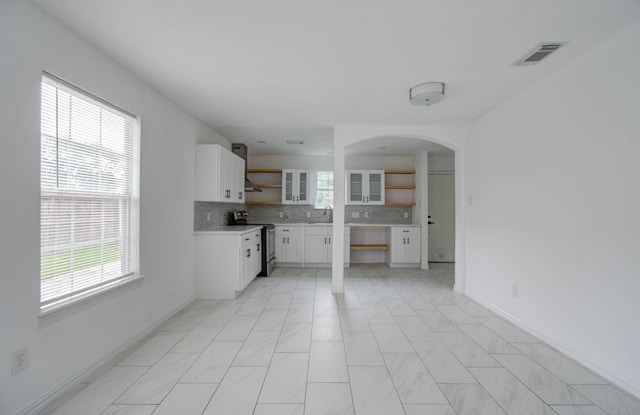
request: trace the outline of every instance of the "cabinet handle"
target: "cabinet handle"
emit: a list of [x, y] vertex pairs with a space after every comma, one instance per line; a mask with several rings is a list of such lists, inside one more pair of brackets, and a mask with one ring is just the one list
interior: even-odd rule
[[257, 244], [256, 247], [256, 251], [259, 252], [260, 252], [260, 244]]
[[242, 192], [238, 192], [238, 199], [242, 199]]
[[247, 249], [247, 258], [250, 258], [251, 256], [251, 250], [249, 249]]
[[407, 244], [410, 244], [410, 238], [407, 238]]
[[324, 244], [327, 244], [327, 239], [325, 236], [324, 240]]
[[331, 237], [329, 237], [328, 240], [329, 240], [329, 244], [331, 244]]
[[245, 242], [246, 241], [250, 240], [250, 238], [245, 238]]
[[406, 238], [403, 238], [403, 244], [406, 244]]
[[367, 196], [366, 198], [367, 200], [367, 204], [369, 201], [369, 196]]
[[408, 233], [411, 231], [407, 230], [403, 230], [404, 233]]
[[286, 243], [285, 240], [287, 238], [283, 237], [282, 240], [283, 238], [283, 242], [281, 243], [285, 244]]
[[365, 200], [365, 196], [362, 197], [362, 201], [364, 204]]
[[289, 245], [290, 241], [290, 239], [288, 236], [287, 238], [287, 242]]

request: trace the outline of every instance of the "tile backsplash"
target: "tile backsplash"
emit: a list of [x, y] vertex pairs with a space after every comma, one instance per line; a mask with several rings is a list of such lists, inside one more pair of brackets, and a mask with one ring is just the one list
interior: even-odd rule
[[[200, 202], [196, 201], [194, 204], [194, 230], [199, 231], [206, 230], [222, 226], [227, 225], [229, 212], [241, 210], [245, 210], [246, 208], [245, 204], [233, 203], [207, 202]], [[207, 217], [208, 212], [210, 219], [208, 222]]]
[[[325, 215], [323, 209], [315, 209], [309, 205], [249, 205], [233, 203], [207, 202], [194, 202], [194, 230], [198, 231], [211, 229], [222, 226], [227, 225], [229, 212], [240, 210], [247, 210], [249, 215], [249, 221], [253, 223], [308, 223], [329, 222], [329, 212]], [[374, 223], [397, 224], [412, 224], [412, 207], [382, 206], [356, 206], [348, 205], [345, 211], [345, 223]], [[353, 217], [353, 213], [357, 214], [357, 218]], [[209, 222], [207, 218], [208, 212], [210, 217]], [[311, 217], [306, 217], [308, 211]], [[407, 218], [403, 217], [407, 212]]]
[[[326, 216], [323, 209], [315, 209], [309, 205], [247, 205], [246, 209], [249, 215], [249, 221], [256, 223], [308, 223], [329, 222], [329, 211]], [[345, 211], [345, 223], [378, 223], [401, 224], [412, 224], [412, 207], [381, 206], [357, 206], [347, 205]], [[357, 212], [358, 218], [354, 218], [352, 213]], [[407, 218], [403, 217], [406, 211]], [[307, 212], [311, 214], [307, 218]], [[365, 218], [365, 211], [367, 215]]]

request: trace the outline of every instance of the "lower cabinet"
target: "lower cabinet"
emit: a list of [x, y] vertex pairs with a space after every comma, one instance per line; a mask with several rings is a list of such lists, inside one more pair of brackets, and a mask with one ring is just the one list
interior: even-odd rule
[[203, 299], [235, 299], [240, 292], [261, 272], [261, 262], [260, 257], [262, 248], [259, 228], [254, 230], [240, 234], [233, 232], [227, 232], [200, 234], [196, 234], [196, 298]]
[[387, 264], [391, 267], [419, 267], [421, 260], [421, 231], [419, 226], [393, 226], [388, 229], [387, 241], [390, 240], [390, 245], [386, 260]]
[[276, 263], [282, 264], [287, 263], [292, 263], [300, 266], [303, 261], [303, 226], [282, 226], [276, 225], [275, 230], [275, 247]]
[[242, 245], [240, 254], [242, 259], [241, 262], [241, 274], [240, 289], [243, 290], [261, 271], [262, 266], [261, 255], [261, 234], [260, 229], [256, 231], [241, 235], [242, 241]]
[[[333, 244], [332, 245], [333, 233], [332, 225], [324, 226], [306, 226], [304, 232], [304, 261], [306, 266], [330, 266], [332, 262]], [[349, 227], [345, 227], [344, 250], [344, 263], [349, 264], [350, 244], [350, 238]]]

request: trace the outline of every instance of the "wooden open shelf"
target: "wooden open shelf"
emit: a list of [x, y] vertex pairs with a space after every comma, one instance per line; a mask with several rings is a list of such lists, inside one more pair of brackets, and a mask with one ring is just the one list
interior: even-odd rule
[[389, 245], [380, 244], [382, 245], [350, 245], [350, 249], [353, 250], [383, 250], [385, 251], [389, 249]]
[[416, 171], [414, 170], [384, 170], [385, 174], [415, 174]]
[[385, 206], [414, 206], [417, 204], [414, 202], [387, 202], [386, 201]]
[[282, 173], [282, 169], [247, 169], [247, 173]]
[[414, 185], [387, 185], [386, 184], [385, 189], [416, 189], [416, 186]]
[[248, 205], [282, 205], [282, 203], [278, 201], [245, 201], [245, 204]]
[[282, 188], [282, 184], [256, 184], [256, 187], [261, 188]]

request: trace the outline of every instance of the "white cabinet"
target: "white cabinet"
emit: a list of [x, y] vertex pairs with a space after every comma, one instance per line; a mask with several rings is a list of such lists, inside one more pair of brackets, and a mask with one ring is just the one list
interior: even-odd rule
[[[332, 249], [333, 229], [332, 225], [321, 226], [316, 225], [312, 226], [305, 226], [304, 235], [304, 254], [305, 266], [324, 265], [330, 265], [332, 262]], [[345, 227], [344, 250], [344, 263], [348, 265], [349, 261], [350, 247], [349, 243], [350, 239], [349, 227]]]
[[421, 257], [421, 249], [420, 226], [392, 226], [388, 232], [387, 240], [390, 240], [390, 248], [387, 255], [387, 264], [391, 267], [414, 267], [420, 265]]
[[261, 270], [260, 254], [262, 249], [261, 244], [260, 227], [243, 233], [233, 232], [217, 232], [197, 234], [196, 239], [196, 298], [203, 299], [234, 299], [257, 275]]
[[306, 170], [284, 169], [282, 172], [282, 204], [311, 204], [310, 186], [311, 178], [310, 171]]
[[242, 267], [241, 272], [241, 289], [244, 289], [261, 271], [262, 262], [261, 261], [261, 230], [252, 232], [241, 235], [242, 245], [240, 254], [242, 259], [241, 262]]
[[244, 160], [239, 157], [220, 145], [196, 145], [196, 168], [195, 201], [202, 201], [227, 202], [234, 203], [244, 203]]
[[331, 261], [332, 254], [331, 241], [331, 233], [329, 227], [321, 226], [312, 226], [304, 228], [304, 253], [305, 263], [327, 263]]
[[303, 261], [303, 227], [299, 226], [282, 226], [276, 225], [275, 242], [275, 247], [276, 263], [296, 263], [301, 264]]
[[385, 175], [384, 170], [355, 170], [346, 172], [346, 200], [348, 205], [384, 205], [385, 201], [384, 190], [384, 181]]

